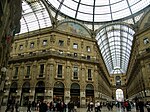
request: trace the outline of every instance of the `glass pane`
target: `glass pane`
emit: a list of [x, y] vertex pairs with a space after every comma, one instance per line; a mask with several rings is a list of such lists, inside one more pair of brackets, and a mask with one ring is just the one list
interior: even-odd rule
[[[126, 71], [129, 58], [130, 54], [131, 47], [133, 38], [134, 31], [127, 26], [126, 25], [116, 24], [118, 25], [114, 24], [116, 25], [110, 25], [105, 27], [104, 29], [106, 29], [104, 33], [104, 30], [102, 29], [103, 34], [99, 33], [98, 32], [98, 36], [101, 37], [101, 38], [97, 40], [100, 45], [101, 52], [107, 67], [110, 73], [125, 73]], [[131, 39], [129, 41], [129, 34]], [[127, 42], [130, 41], [130, 43]], [[115, 69], [117, 68], [118, 70]], [[123, 67], [125, 68], [122, 68]]]

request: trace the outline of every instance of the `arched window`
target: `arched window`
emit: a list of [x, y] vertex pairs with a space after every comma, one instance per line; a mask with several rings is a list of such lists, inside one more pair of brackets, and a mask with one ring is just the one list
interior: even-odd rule
[[117, 89], [116, 92], [116, 100], [121, 102], [122, 100], [123, 102], [124, 98], [123, 91], [121, 89]]

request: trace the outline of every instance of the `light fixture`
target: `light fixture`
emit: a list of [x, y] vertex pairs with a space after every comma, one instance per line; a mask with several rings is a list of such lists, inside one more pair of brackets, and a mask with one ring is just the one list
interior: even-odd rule
[[1, 70], [1, 72], [5, 73], [7, 71], [6, 67], [2, 67]]

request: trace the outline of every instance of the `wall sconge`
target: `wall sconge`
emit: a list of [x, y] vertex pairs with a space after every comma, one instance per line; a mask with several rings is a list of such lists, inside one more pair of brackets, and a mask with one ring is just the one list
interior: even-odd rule
[[44, 90], [45, 94], [47, 91], [48, 90]]
[[6, 93], [6, 90], [3, 90], [4, 93]]
[[8, 85], [12, 84], [10, 83], [12, 82], [8, 81]]
[[5, 83], [6, 87], [9, 83], [7, 82]]
[[31, 90], [29, 90], [29, 93], [31, 93]]
[[16, 90], [16, 94], [18, 91], [19, 90]]
[[6, 78], [7, 82], [9, 79], [8, 75]]
[[1, 70], [1, 72], [5, 73], [7, 71], [6, 67], [2, 67]]

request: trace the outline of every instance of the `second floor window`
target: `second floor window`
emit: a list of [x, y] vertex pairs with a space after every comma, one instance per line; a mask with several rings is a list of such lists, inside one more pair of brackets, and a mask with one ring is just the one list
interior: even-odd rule
[[31, 75], [30, 74], [30, 66], [27, 66], [27, 76]]
[[30, 44], [30, 48], [34, 48], [34, 42], [31, 42]]
[[62, 55], [63, 53], [63, 51], [61, 50], [59, 50], [59, 54]]
[[90, 46], [87, 46], [86, 48], [87, 52], [90, 52], [91, 51]]
[[16, 67], [15, 70], [15, 76], [18, 76], [18, 67]]
[[88, 54], [87, 59], [88, 60], [92, 59], [91, 58]]
[[78, 48], [78, 44], [77, 43], [73, 43], [73, 48], [76, 49]]
[[57, 77], [61, 78], [62, 76], [62, 65], [58, 65]]
[[40, 75], [43, 75], [44, 71], [44, 64], [41, 64], [40, 67]]
[[73, 70], [73, 79], [78, 79], [78, 67], [74, 67]]
[[19, 50], [22, 50], [23, 49], [23, 45], [20, 45], [19, 48]]
[[47, 40], [43, 40], [43, 46], [46, 46], [47, 44]]
[[63, 40], [59, 40], [58, 44], [60, 45], [58, 46], [64, 46], [64, 41]]
[[92, 78], [91, 69], [88, 69], [88, 80], [92, 80]]
[[149, 43], [149, 39], [148, 38], [144, 38], [143, 40], [144, 44], [148, 44]]

